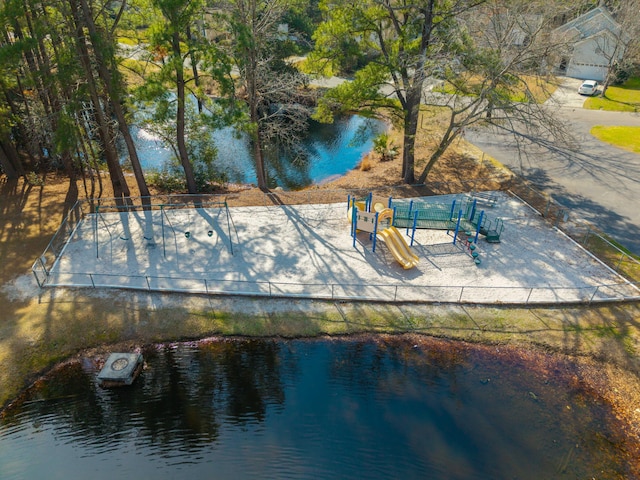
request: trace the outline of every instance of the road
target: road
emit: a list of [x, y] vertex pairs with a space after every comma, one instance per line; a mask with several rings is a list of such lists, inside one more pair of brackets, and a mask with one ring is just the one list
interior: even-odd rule
[[501, 134], [483, 129], [475, 129], [465, 132], [466, 139], [528, 180], [537, 188], [551, 196], [555, 201], [570, 209], [570, 215], [574, 218], [581, 218], [595, 225], [635, 253], [640, 255], [640, 155], [609, 145], [598, 140], [589, 133], [591, 128], [596, 125], [640, 126], [640, 114], [634, 113], [594, 111], [582, 109], [583, 98], [576, 93], [579, 80], [567, 79], [564, 86], [548, 101], [548, 108], [556, 108], [558, 117], [570, 125], [576, 140], [575, 150], [556, 143], [547, 148], [537, 146], [527, 146], [520, 152], [513, 137], [508, 134]]

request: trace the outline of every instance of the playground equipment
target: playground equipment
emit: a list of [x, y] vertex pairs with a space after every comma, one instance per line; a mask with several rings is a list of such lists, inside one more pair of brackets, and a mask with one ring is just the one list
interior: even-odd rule
[[415, 228], [434, 229], [449, 230], [455, 228], [455, 218], [454, 216], [456, 199], [449, 205], [442, 203], [435, 203], [421, 202], [412, 200], [408, 203], [400, 203], [392, 204], [396, 211], [396, 215], [394, 219], [394, 226], [407, 228], [415, 226]]
[[462, 245], [462, 248], [465, 249], [476, 265], [480, 265], [481, 261], [477, 248], [477, 244], [474, 240], [477, 233], [475, 234], [470, 231], [456, 231], [455, 235], [454, 244], [458, 243], [456, 244]]
[[[480, 235], [484, 235], [488, 243], [500, 243], [500, 236], [504, 229], [503, 219], [498, 218], [490, 219], [483, 210], [478, 210], [478, 200], [487, 202], [493, 207], [498, 196], [489, 197], [474, 191], [473, 196], [463, 195], [453, 199], [450, 203], [415, 200], [405, 201], [395, 201], [390, 197], [387, 206], [380, 202], [373, 204], [371, 192], [363, 199], [356, 199], [349, 196], [348, 203], [348, 216], [352, 224], [352, 233], [355, 247], [355, 235], [357, 231], [365, 231], [370, 233], [370, 237], [373, 241], [373, 249], [375, 253], [376, 237], [380, 235], [398, 262], [405, 268], [415, 267], [414, 255], [407, 245], [408, 251], [403, 248], [404, 237], [396, 235], [397, 228], [406, 228], [407, 237], [411, 228], [411, 245], [412, 247], [416, 228], [443, 230], [453, 233], [453, 244], [461, 243], [478, 266], [481, 262], [476, 246]], [[388, 223], [385, 228], [379, 229], [381, 221]]]
[[419, 257], [413, 253], [402, 235], [395, 227], [392, 226], [381, 231], [380, 235], [397, 262], [405, 269], [410, 269], [416, 266], [419, 262]]
[[[95, 207], [95, 215], [93, 219], [94, 241], [96, 258], [100, 258], [100, 231], [106, 231], [109, 237], [109, 247], [113, 252], [113, 244], [118, 238], [126, 242], [144, 241], [148, 247], [155, 247], [154, 231], [154, 225], [160, 226], [163, 255], [167, 257], [167, 236], [170, 242], [178, 251], [178, 234], [182, 233], [187, 240], [196, 238], [201, 232], [196, 229], [196, 218], [200, 218], [207, 223], [206, 235], [211, 238], [214, 233], [214, 224], [206, 212], [206, 208], [224, 208], [226, 215], [226, 229], [229, 245], [229, 251], [233, 256], [233, 245], [231, 233], [231, 220], [226, 198], [222, 201], [215, 201], [199, 202], [197, 208], [190, 208], [184, 203], [170, 203], [139, 205], [99, 205]], [[178, 224], [170, 219], [168, 211], [187, 211], [188, 222], [179, 233]], [[117, 213], [119, 220], [115, 222], [113, 213]], [[111, 219], [109, 221], [105, 218], [105, 214], [110, 215]]]
[[196, 209], [185, 209], [183, 204], [163, 204], [159, 205], [161, 212], [161, 224], [163, 247], [163, 253], [166, 258], [165, 233], [165, 221], [167, 226], [171, 231], [173, 235], [173, 240], [177, 247], [177, 239], [176, 228], [167, 215], [168, 211], [177, 210], [188, 210], [188, 222], [184, 230], [183, 234], [186, 239], [195, 239], [201, 232], [195, 225], [194, 217], [201, 217], [207, 221], [208, 227], [206, 233], [207, 237], [212, 237], [214, 233], [212, 221], [206, 213], [206, 208], [224, 208], [226, 216], [226, 227], [230, 253], [234, 256], [231, 229], [231, 221], [230, 214], [226, 198], [222, 201], [200, 203]]
[[409, 227], [429, 229], [436, 229], [454, 231], [453, 241], [455, 245], [459, 230], [475, 232], [473, 243], [477, 243], [478, 235], [484, 235], [489, 243], [500, 243], [500, 235], [504, 229], [503, 219], [497, 218], [491, 220], [484, 210], [478, 211], [477, 204], [478, 198], [463, 197], [454, 199], [450, 204], [439, 202], [414, 201], [393, 203], [391, 199], [388, 205], [392, 206], [395, 212], [393, 225], [397, 227]]
[[[357, 200], [349, 195], [348, 200], [348, 217], [351, 223], [351, 232], [354, 249], [356, 242], [356, 234], [360, 231], [368, 232], [370, 238], [373, 242], [372, 251], [375, 252], [378, 234], [382, 238], [385, 243], [397, 262], [405, 269], [409, 269], [414, 267], [418, 264], [419, 259], [412, 251], [400, 232], [393, 225], [395, 213], [394, 209], [386, 207], [381, 203], [374, 204], [374, 212], [370, 212], [372, 201], [372, 197], [370, 193], [365, 200]], [[413, 244], [415, 229], [414, 227], [411, 238], [411, 244]], [[383, 230], [379, 231], [380, 226], [384, 226]]]
[[374, 205], [374, 209], [378, 214], [378, 223], [379, 225], [385, 222], [387, 226], [392, 226], [393, 223], [394, 211], [393, 209], [385, 207], [382, 203], [377, 203]]
[[470, 193], [471, 197], [475, 199], [480, 200], [487, 204], [488, 206], [493, 207], [498, 203], [499, 197], [497, 192], [489, 191], [480, 191], [472, 190]]
[[496, 218], [496, 219], [486, 222], [486, 224], [481, 227], [480, 233], [485, 235], [487, 243], [500, 243], [500, 236], [504, 230], [504, 221], [500, 218]]

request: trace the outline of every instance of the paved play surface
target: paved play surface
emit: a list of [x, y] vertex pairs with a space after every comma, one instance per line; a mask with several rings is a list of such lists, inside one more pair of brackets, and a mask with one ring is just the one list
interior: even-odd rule
[[[539, 214], [518, 199], [498, 191], [495, 207], [479, 202], [476, 208], [491, 219], [502, 218], [505, 228], [498, 243], [489, 243], [480, 235], [476, 247], [481, 263], [475, 263], [467, 246], [459, 240], [453, 244], [453, 231], [416, 229], [412, 250], [419, 260], [415, 268], [403, 269], [379, 236], [374, 253], [369, 233], [359, 232], [354, 248], [347, 212], [347, 202], [321, 204], [244, 207], [181, 208], [123, 213], [109, 212], [85, 216], [49, 274], [47, 285], [129, 288], [146, 290], [225, 294], [286, 296], [310, 298], [488, 303], [549, 303], [595, 301], [639, 295], [638, 290], [541, 218]], [[450, 204], [461, 196], [422, 197], [420, 201]]]

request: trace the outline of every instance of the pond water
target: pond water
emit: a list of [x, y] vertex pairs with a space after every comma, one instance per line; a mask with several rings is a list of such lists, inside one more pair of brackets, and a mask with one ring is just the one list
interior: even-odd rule
[[525, 364], [489, 354], [486, 350], [439, 341], [426, 344], [390, 337], [382, 339], [301, 340], [224, 340], [158, 346], [145, 350], [146, 368], [132, 387], [105, 391], [96, 385], [97, 366], [91, 360], [70, 364], [44, 381], [30, 393], [26, 401], [6, 414], [0, 424], [0, 475], [1, 479], [226, 478], [334, 478], [527, 479], [624, 478], [624, 468], [616, 463], [618, 448], [608, 424], [608, 408], [550, 376], [529, 370]]
[[[381, 121], [354, 115], [335, 119], [334, 124], [322, 124], [311, 120], [309, 130], [302, 144], [303, 155], [294, 157], [290, 154], [270, 155], [267, 161], [267, 176], [270, 187], [280, 186], [290, 190], [323, 182], [346, 173], [357, 165], [364, 154], [371, 150], [373, 137], [386, 130], [386, 124]], [[247, 138], [234, 136], [234, 130], [230, 127], [214, 131], [211, 136], [218, 148], [218, 157], [215, 163], [218, 169], [226, 173], [230, 182], [237, 183], [256, 183], [255, 168]], [[144, 170], [161, 169], [173, 156], [172, 152], [162, 144], [159, 138], [140, 128], [133, 127], [132, 131], [142, 166]]]

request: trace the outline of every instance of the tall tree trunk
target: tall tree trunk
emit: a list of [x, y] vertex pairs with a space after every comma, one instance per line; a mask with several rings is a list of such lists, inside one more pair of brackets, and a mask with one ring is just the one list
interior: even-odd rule
[[[36, 62], [36, 57], [32, 49], [28, 48], [23, 53], [28, 69], [46, 118], [41, 118], [40, 122], [44, 123], [44, 130], [55, 131], [52, 111], [47, 93], [48, 88], [44, 84], [42, 75], [39, 66]], [[19, 40], [26, 43], [22, 28], [17, 19], [13, 24], [14, 34]], [[38, 146], [38, 155], [42, 158], [45, 149], [52, 153], [51, 145], [42, 145], [41, 142]], [[25, 16], [27, 6], [25, 4]]]
[[[119, 85], [115, 85], [100, 46], [106, 42], [110, 42], [110, 48], [113, 48], [113, 43], [111, 38], [106, 38], [105, 35], [100, 35], [93, 20], [93, 15], [86, 0], [80, 0], [84, 21], [92, 38], [93, 45], [99, 47], [94, 49], [99, 74], [107, 90], [111, 106], [117, 120], [120, 132], [123, 136], [134, 174], [141, 195], [144, 203], [148, 203], [150, 194], [144, 175], [133, 139], [130, 132], [120, 101]], [[110, 60], [114, 57], [112, 54]]]
[[[192, 51], [190, 54], [190, 58], [194, 82], [197, 89], [200, 85], [200, 80], [198, 70], [198, 57]], [[187, 26], [186, 32], [187, 38], [190, 42], [194, 39], [192, 34], [191, 27]], [[199, 95], [197, 101], [198, 113], [202, 114], [203, 108], [203, 104]]]
[[[32, 35], [37, 41], [37, 49], [34, 49], [39, 68], [46, 90], [47, 102], [53, 113], [51, 124], [53, 131], [57, 130], [59, 126], [59, 117], [64, 107], [65, 101], [70, 98], [68, 86], [63, 83], [69, 79], [56, 77], [53, 72], [49, 49], [46, 48], [43, 36], [38, 34], [32, 23], [37, 21], [40, 26], [45, 25], [49, 27], [47, 20], [47, 12], [42, 5], [38, 4], [35, 10], [26, 12], [27, 24]], [[69, 179], [69, 183], [68, 198], [73, 199], [74, 204], [78, 196], [77, 182], [78, 178], [72, 154], [69, 150], [60, 152], [60, 157]], [[53, 39], [54, 52], [57, 56], [59, 54], [55, 45], [57, 39]], [[51, 154], [53, 150], [53, 146], [47, 145], [47, 149]], [[43, 9], [40, 12], [36, 9], [39, 7]], [[25, 10], [27, 10], [27, 5], [25, 1]]]
[[269, 191], [267, 183], [266, 172], [263, 153], [262, 142], [259, 126], [258, 126], [254, 135], [253, 142], [252, 141], [255, 162], [256, 166], [256, 174], [257, 178], [258, 188], [264, 192], [268, 192]]
[[[25, 59], [35, 77], [39, 98], [46, 116], [44, 127], [45, 138], [51, 137], [45, 133], [55, 132], [58, 128], [59, 124], [58, 118], [61, 111], [63, 102], [60, 96], [60, 91], [56, 77], [53, 73], [48, 49], [44, 47], [43, 37], [41, 33], [42, 26], [40, 20], [44, 19], [39, 13], [37, 4], [33, 10], [30, 4], [23, 2], [25, 22], [31, 39], [35, 40], [35, 45], [25, 52]], [[60, 158], [70, 180], [69, 194], [77, 198], [77, 177], [72, 157], [69, 151], [60, 152]], [[42, 155], [45, 149], [51, 155], [55, 155], [54, 148], [48, 141], [40, 146]], [[17, 21], [14, 26], [19, 30], [19, 38], [25, 39]], [[42, 16], [47, 15], [44, 10]]]
[[92, 67], [86, 38], [76, 0], [69, 0], [69, 4], [75, 25], [76, 40], [80, 61], [83, 67], [88, 88], [93, 107], [93, 113], [98, 127], [98, 131], [110, 175], [115, 197], [118, 204], [123, 204], [130, 195], [130, 192], [122, 171], [117, 153], [113, 144], [113, 136], [110, 126], [103, 110], [103, 103], [99, 91]]
[[[266, 176], [266, 168], [264, 158], [261, 131], [259, 109], [259, 98], [257, 73], [257, 53], [255, 45], [257, 39], [251, 38], [251, 45], [248, 50], [247, 59], [245, 67], [245, 74], [247, 90], [247, 99], [249, 106], [250, 120], [255, 129], [253, 136], [254, 156], [256, 168], [256, 175], [258, 187], [261, 191], [268, 192], [268, 188]], [[255, 18], [255, 2], [252, 6], [252, 18]]]
[[409, 184], [415, 183], [414, 163], [415, 163], [415, 146], [416, 136], [419, 118], [420, 104], [420, 94], [416, 95], [413, 91], [407, 92], [407, 99], [404, 118], [403, 158], [402, 166], [403, 168], [403, 179], [404, 183]]
[[177, 96], [176, 140], [181, 163], [185, 173], [188, 191], [191, 194], [198, 193], [192, 166], [189, 159], [185, 141], [185, 84], [182, 60], [180, 49], [180, 40], [178, 32], [174, 32], [172, 36], [172, 43], [173, 55], [175, 56]]
[[[412, 72], [406, 68], [401, 70], [401, 84], [396, 83], [396, 90], [404, 111], [404, 126], [402, 176], [404, 183], [409, 184], [415, 183], [415, 145], [424, 83], [426, 76], [425, 67], [428, 51], [431, 44], [431, 37], [434, 26], [434, 15], [436, 0], [427, 0], [419, 10], [421, 14], [420, 54]], [[402, 31], [402, 25], [406, 23], [406, 19], [399, 18], [392, 2], [383, 2], [388, 12], [395, 30], [400, 35]], [[405, 98], [401, 97], [401, 86], [405, 88]]]
[[[14, 136], [11, 140], [8, 135], [3, 139], [5, 151], [14, 165], [18, 175], [24, 175], [24, 163], [18, 154], [21, 146], [25, 147], [22, 151], [26, 151], [31, 165], [36, 165], [35, 158], [32, 153], [29, 145], [23, 142], [28, 139], [24, 123], [21, 121], [15, 125]], [[0, 86], [8, 106], [12, 115], [16, 118], [21, 118], [20, 112], [10, 93], [4, 84], [0, 81]], [[18, 80], [18, 89], [22, 90]], [[11, 145], [9, 147], [7, 143]]]
[[8, 179], [15, 179], [23, 175], [24, 175], [24, 170], [18, 154], [13, 144], [6, 134], [0, 138], [0, 166]]
[[460, 128], [454, 128], [454, 117], [452, 116], [448, 127], [440, 143], [436, 149], [431, 155], [419, 178], [418, 183], [422, 184], [425, 182], [428, 175], [433, 167], [451, 144], [458, 136], [461, 132]]

